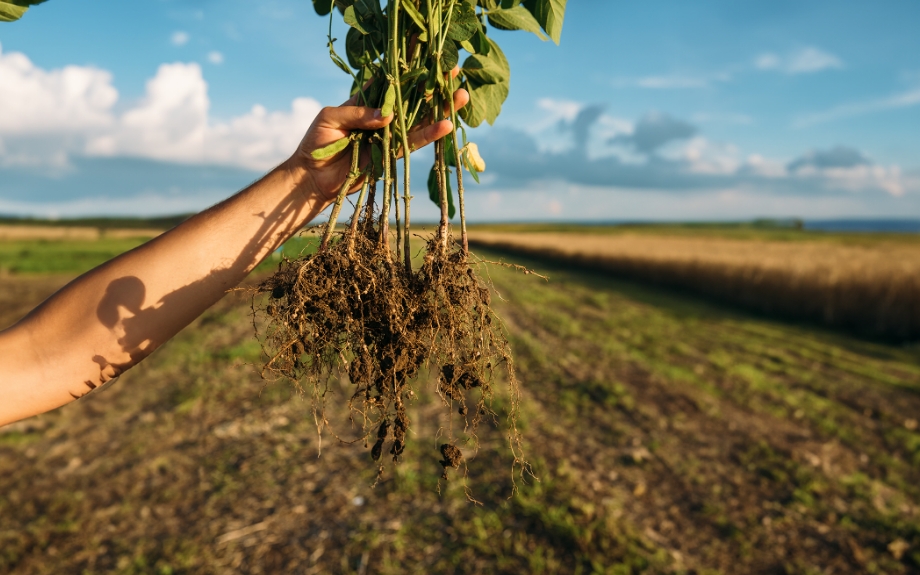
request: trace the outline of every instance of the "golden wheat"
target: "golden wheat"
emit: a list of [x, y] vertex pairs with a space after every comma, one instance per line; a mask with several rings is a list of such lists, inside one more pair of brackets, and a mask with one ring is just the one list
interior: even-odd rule
[[845, 245], [822, 241], [776, 241], [732, 239], [716, 237], [634, 234], [629, 233], [605, 235], [568, 233], [502, 233], [478, 231], [471, 235], [471, 244], [515, 252], [610, 272], [616, 276], [689, 290], [761, 312], [791, 318], [818, 321], [830, 326], [850, 329], [869, 336], [903, 340], [920, 338], [920, 248], [910, 243], [879, 242], [869, 245]]

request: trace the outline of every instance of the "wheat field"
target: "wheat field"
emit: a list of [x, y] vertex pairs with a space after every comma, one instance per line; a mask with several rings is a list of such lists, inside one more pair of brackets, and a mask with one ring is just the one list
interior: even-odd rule
[[776, 241], [752, 238], [740, 239], [713, 236], [636, 233], [599, 234], [595, 233], [503, 232], [476, 230], [470, 236], [473, 245], [530, 255], [607, 272], [619, 277], [683, 289], [772, 315], [812, 321], [874, 337], [896, 340], [916, 339], [920, 334], [920, 246], [908, 241], [834, 242], [814, 240]]

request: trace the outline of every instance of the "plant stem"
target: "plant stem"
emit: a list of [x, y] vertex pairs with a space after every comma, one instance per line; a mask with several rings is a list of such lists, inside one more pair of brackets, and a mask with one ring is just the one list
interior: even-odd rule
[[354, 255], [355, 237], [356, 237], [359, 220], [364, 201], [371, 181], [371, 177], [367, 177], [363, 183], [359, 197], [355, 207], [350, 226], [350, 232], [348, 238], [348, 252], [350, 257]]
[[325, 250], [329, 243], [342, 207], [345, 198], [349, 190], [361, 174], [358, 170], [358, 165], [360, 157], [360, 147], [362, 136], [359, 134], [354, 140], [352, 147], [352, 155], [351, 168], [346, 179], [341, 188], [335, 202], [320, 245], [319, 252]]
[[456, 159], [459, 210], [460, 214], [461, 234], [462, 247], [464, 256], [468, 255], [468, 239], [465, 214], [465, 205], [463, 175], [463, 164], [457, 134], [458, 119], [452, 94], [449, 98], [450, 104], [451, 120], [453, 124], [452, 137]]
[[411, 151], [408, 140], [408, 134], [406, 120], [406, 106], [403, 100], [399, 78], [398, 29], [398, 15], [400, 0], [389, 0], [388, 11], [388, 17], [391, 23], [390, 71], [394, 78], [397, 96], [396, 100], [397, 120], [399, 124], [399, 134], [403, 150], [404, 170], [403, 198], [405, 203], [404, 246], [405, 267], [408, 275], [412, 272], [410, 249], [410, 203], [411, 199], [410, 188], [411, 173], [410, 168], [411, 163], [410, 158]]
[[367, 199], [367, 205], [364, 223], [365, 232], [369, 234], [373, 230], [374, 214], [374, 207], [376, 191], [376, 182], [372, 182], [369, 191]]
[[443, 138], [435, 143], [435, 147], [436, 161], [435, 168], [439, 193], [439, 201], [441, 212], [440, 223], [438, 233], [438, 238], [441, 244], [442, 253], [446, 251], [448, 243], [448, 236], [449, 216], [448, 205], [446, 153], [445, 155], [446, 139]]
[[[390, 125], [384, 127], [383, 144], [383, 170], [384, 186], [380, 219], [379, 228], [379, 241], [381, 245], [388, 246], [389, 223], [389, 213], [391, 193], [390, 147], [391, 143], [391, 134]], [[387, 256], [389, 259], [389, 250], [387, 250]], [[377, 173], [372, 176], [376, 179]]]
[[396, 240], [396, 260], [400, 262], [401, 256], [402, 229], [400, 223], [400, 214], [396, 168], [395, 158], [394, 156], [391, 166], [391, 177], [392, 193], [396, 222], [396, 231], [397, 235]]

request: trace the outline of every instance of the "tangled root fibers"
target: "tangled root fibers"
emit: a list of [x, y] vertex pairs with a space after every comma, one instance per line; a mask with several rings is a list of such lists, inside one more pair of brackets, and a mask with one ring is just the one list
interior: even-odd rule
[[462, 466], [462, 451], [454, 445], [453, 424], [455, 414], [461, 418], [463, 433], [475, 449], [477, 428], [485, 416], [497, 416], [491, 407], [495, 368], [504, 366], [510, 389], [511, 449], [516, 464], [521, 462], [519, 437], [514, 424], [519, 393], [507, 341], [490, 306], [490, 287], [476, 275], [465, 254], [457, 248], [445, 249], [435, 237], [428, 241], [423, 265], [410, 276], [401, 264], [393, 262], [388, 247], [377, 241], [371, 227], [363, 226], [355, 233], [347, 231], [320, 253], [281, 263], [277, 272], [257, 286], [253, 300], [254, 321], [265, 359], [262, 377], [279, 376], [291, 379], [302, 392], [311, 391], [318, 420], [325, 422], [322, 406], [326, 381], [335, 374], [346, 374], [355, 388], [347, 406], [360, 419], [365, 445], [372, 443], [371, 456], [378, 463], [386, 452], [396, 463], [404, 452], [410, 423], [406, 408], [415, 396], [413, 386], [421, 370], [427, 367], [439, 373], [435, 390], [450, 415], [449, 442], [440, 447], [445, 480], [448, 469]]

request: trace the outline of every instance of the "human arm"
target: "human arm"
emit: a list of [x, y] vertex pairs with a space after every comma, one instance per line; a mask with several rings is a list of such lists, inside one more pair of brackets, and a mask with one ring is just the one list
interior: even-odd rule
[[[372, 109], [346, 105], [321, 111], [293, 156], [255, 183], [230, 198], [193, 217], [163, 235], [92, 270], [71, 282], [16, 324], [0, 333], [0, 426], [59, 407], [110, 381], [149, 355], [237, 285], [263, 259], [331, 204], [351, 167], [347, 152], [318, 162], [309, 153], [345, 136], [353, 130], [375, 130], [391, 122]], [[451, 132], [450, 121], [442, 121], [413, 132], [409, 143], [417, 149]], [[468, 95], [461, 90], [454, 96], [458, 106], [465, 105]]]

